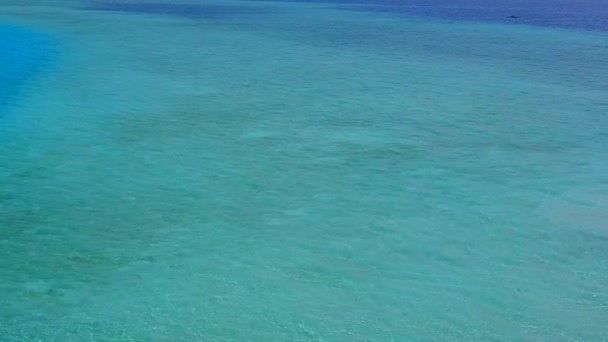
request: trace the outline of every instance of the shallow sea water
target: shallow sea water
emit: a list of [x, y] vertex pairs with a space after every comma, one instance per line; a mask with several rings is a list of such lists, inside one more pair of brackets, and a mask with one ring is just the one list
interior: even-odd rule
[[[403, 12], [344, 10], [333, 4], [270, 2], [122, 2], [32, 1], [18, 6], [0, 0], [0, 22], [53, 37], [51, 62], [40, 63], [13, 88], [2, 75], [2, 91], [12, 89], [0, 119], [0, 341], [608, 341], [608, 132], [608, 34], [604, 31], [499, 22], [406, 16]], [[23, 56], [39, 53], [36, 45], [20, 52]]]

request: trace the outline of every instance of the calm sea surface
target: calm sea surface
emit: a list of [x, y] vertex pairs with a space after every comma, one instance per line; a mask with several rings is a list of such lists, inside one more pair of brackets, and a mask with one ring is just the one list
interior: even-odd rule
[[485, 1], [477, 0], [395, 1], [391, 0], [283, 1], [22, 1], [0, 0], [0, 341], [608, 341], [608, 4], [598, 0]]

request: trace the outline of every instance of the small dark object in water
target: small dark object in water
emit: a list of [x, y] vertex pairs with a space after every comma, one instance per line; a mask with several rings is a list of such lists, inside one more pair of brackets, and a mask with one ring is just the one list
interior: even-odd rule
[[522, 17], [515, 15], [511, 15], [506, 18], [513, 19], [517, 19]]

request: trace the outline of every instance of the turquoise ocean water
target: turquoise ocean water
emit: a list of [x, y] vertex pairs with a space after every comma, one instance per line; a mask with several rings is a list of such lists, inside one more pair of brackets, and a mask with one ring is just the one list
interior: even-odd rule
[[40, 68], [49, 63], [49, 60], [53, 54], [51, 46], [50, 37], [18, 27], [6, 25], [0, 25], [0, 108], [7, 106], [16, 95], [20, 86], [37, 72]]
[[0, 341], [608, 341], [608, 45], [607, 5], [595, 1], [485, 2], [473, 0], [417, 2], [377, 1], [146, 1], [0, 1]]

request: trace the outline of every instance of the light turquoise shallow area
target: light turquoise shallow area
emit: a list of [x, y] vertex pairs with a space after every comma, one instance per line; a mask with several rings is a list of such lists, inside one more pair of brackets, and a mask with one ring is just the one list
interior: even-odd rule
[[608, 66], [607, 34], [476, 23], [449, 23], [334, 10], [326, 6], [272, 4], [273, 13], [206, 19], [85, 11], [71, 5], [9, 7], [0, 1], [3, 19], [52, 32], [61, 43], [60, 65], [37, 79], [8, 114], [18, 122], [0, 143], [0, 341], [608, 341]]

